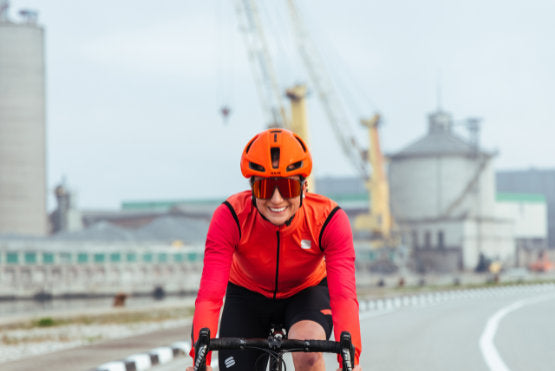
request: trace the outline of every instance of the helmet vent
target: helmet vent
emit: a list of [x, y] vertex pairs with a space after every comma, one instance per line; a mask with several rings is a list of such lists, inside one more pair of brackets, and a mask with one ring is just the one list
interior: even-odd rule
[[280, 148], [276, 147], [273, 147], [270, 149], [271, 153], [272, 168], [276, 169], [279, 168], [280, 152]]
[[266, 169], [262, 166], [253, 162], [249, 162], [249, 168], [256, 171], [264, 172], [265, 170]]
[[292, 171], [298, 169], [302, 167], [302, 161], [297, 161], [299, 162], [296, 162], [287, 166], [286, 171]]
[[250, 149], [256, 138], [253, 138], [247, 145], [245, 149], [245, 153], [248, 153]]
[[278, 134], [282, 133], [283, 132], [279, 129], [274, 129], [276, 130], [272, 130], [269, 132], [273, 134], [273, 139], [274, 143], [277, 143], [278, 139]]

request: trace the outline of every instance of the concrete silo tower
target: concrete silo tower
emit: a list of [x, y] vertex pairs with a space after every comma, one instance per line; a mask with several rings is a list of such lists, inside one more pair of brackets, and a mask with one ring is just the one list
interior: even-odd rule
[[479, 148], [477, 134], [477, 122], [473, 120], [462, 121], [471, 131], [471, 140], [465, 139], [455, 133], [454, 129], [455, 123], [449, 113], [439, 110], [429, 115], [428, 133], [397, 153], [390, 156], [389, 173], [392, 212], [403, 231], [405, 241], [412, 246], [415, 257], [422, 270], [438, 270], [451, 271], [461, 269], [473, 269], [478, 263], [481, 255], [497, 260], [508, 260], [514, 252], [514, 243], [510, 221], [496, 218], [495, 207], [495, 182], [493, 166], [494, 152], [485, 151]]
[[47, 231], [46, 196], [45, 88], [44, 31], [36, 22], [36, 12], [26, 10], [20, 11], [21, 21], [11, 21], [8, 12], [8, 1], [0, 0], [0, 234], [45, 235]]

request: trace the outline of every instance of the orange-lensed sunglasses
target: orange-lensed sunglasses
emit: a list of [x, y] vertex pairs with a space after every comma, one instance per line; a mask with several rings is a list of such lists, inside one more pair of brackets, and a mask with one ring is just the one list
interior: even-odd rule
[[261, 199], [270, 199], [272, 196], [277, 186], [280, 194], [283, 198], [291, 198], [299, 196], [301, 194], [302, 186], [302, 182], [297, 179], [278, 177], [274, 177], [270, 178], [263, 178], [256, 180], [252, 183], [252, 189], [254, 197]]

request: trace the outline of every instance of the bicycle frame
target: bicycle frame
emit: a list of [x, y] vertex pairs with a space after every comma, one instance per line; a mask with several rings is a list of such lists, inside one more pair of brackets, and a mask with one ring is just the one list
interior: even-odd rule
[[340, 342], [323, 340], [308, 340], [280, 339], [279, 337], [271, 336], [266, 339], [224, 338], [210, 338], [210, 329], [204, 328], [199, 331], [198, 341], [195, 344], [195, 356], [194, 371], [206, 371], [206, 356], [209, 351], [226, 350], [243, 350], [249, 348], [265, 349], [272, 355], [270, 359], [276, 357], [274, 365], [277, 363], [276, 370], [281, 370], [282, 356], [284, 352], [323, 352], [340, 354], [342, 358], [342, 363], [343, 371], [352, 371], [354, 364], [354, 349], [352, 345], [350, 333], [346, 332], [341, 332]]
[[[286, 331], [281, 324], [272, 324], [270, 334], [268, 338], [270, 349], [279, 348], [278, 341], [280, 344], [282, 340], [286, 339]], [[269, 371], [282, 371], [283, 361], [283, 356], [284, 352], [281, 350], [276, 350], [269, 354]]]

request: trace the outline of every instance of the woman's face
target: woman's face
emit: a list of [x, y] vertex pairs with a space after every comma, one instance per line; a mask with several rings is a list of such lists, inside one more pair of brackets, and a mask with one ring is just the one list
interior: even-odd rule
[[[262, 215], [274, 225], [282, 225], [292, 217], [298, 210], [300, 206], [301, 197], [300, 195], [292, 198], [284, 198], [280, 193], [277, 187], [276, 187], [270, 199], [264, 199], [256, 198], [256, 204], [257, 208]], [[302, 184], [303, 190], [303, 195], [306, 191], [306, 182]], [[299, 176], [293, 177], [300, 181]], [[260, 179], [255, 176], [255, 180]]]

